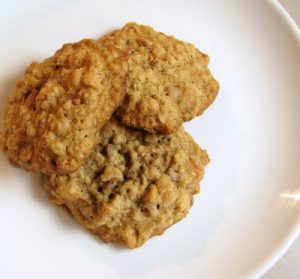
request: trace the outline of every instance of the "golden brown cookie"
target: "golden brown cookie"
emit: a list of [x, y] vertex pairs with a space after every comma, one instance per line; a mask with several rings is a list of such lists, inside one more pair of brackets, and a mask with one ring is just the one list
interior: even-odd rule
[[207, 153], [201, 149], [185, 131], [181, 128], [173, 134], [167, 135], [154, 135], [143, 131], [121, 126], [113, 119], [103, 127], [99, 135], [99, 142], [94, 151], [83, 165], [74, 173], [67, 175], [52, 175], [47, 177], [46, 186], [54, 203], [66, 207], [78, 223], [82, 224], [94, 233], [100, 235], [105, 242], [115, 242], [126, 245], [130, 248], [135, 248], [141, 245], [152, 236], [161, 234], [170, 226], [186, 216], [193, 202], [193, 195], [199, 192], [199, 183], [204, 174], [204, 167], [209, 161]]
[[101, 43], [106, 46], [115, 46], [130, 53], [129, 62], [129, 70], [127, 88], [127, 94], [119, 111], [120, 117], [124, 124], [130, 126], [144, 129], [150, 132], [159, 132], [168, 133], [176, 131], [184, 121], [190, 120], [204, 111], [214, 100], [218, 92], [219, 86], [217, 82], [212, 76], [207, 66], [209, 61], [208, 56], [197, 49], [191, 44], [176, 39], [176, 38], [157, 32], [148, 26], [139, 25], [135, 23], [128, 23], [120, 30], [115, 31], [101, 39]]
[[15, 91], [9, 97], [9, 102], [4, 117], [2, 148], [7, 154], [9, 158], [15, 165], [23, 167], [28, 170], [40, 171], [46, 173], [71, 173], [79, 167], [93, 150], [96, 140], [96, 135], [118, 106], [124, 97], [126, 88], [127, 58], [122, 51], [112, 46], [103, 47], [93, 40], [85, 39], [79, 42], [71, 44], [66, 44], [51, 57], [40, 63], [32, 63], [17, 84]]

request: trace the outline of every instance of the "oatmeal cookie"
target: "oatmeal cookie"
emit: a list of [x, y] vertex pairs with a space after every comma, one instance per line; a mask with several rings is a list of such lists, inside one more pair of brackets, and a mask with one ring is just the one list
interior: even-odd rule
[[183, 122], [190, 120], [196, 116], [201, 114], [214, 100], [218, 92], [219, 86], [217, 82], [212, 76], [207, 66], [209, 61], [209, 57], [195, 48], [192, 44], [181, 41], [175, 38], [156, 31], [149, 26], [139, 25], [135, 23], [128, 23], [120, 30], [115, 31], [107, 35], [101, 39], [101, 43], [106, 46], [115, 46], [129, 53], [129, 68], [127, 88], [127, 94], [119, 110], [120, 118], [125, 125], [144, 129], [152, 133], [157, 132], [170, 133], [176, 131]]
[[50, 195], [52, 202], [67, 208], [77, 222], [88, 228], [92, 232], [101, 236], [105, 242], [116, 242], [132, 248], [139, 247], [152, 236], [161, 234], [170, 226], [186, 216], [193, 202], [193, 195], [199, 192], [199, 183], [204, 174], [204, 169], [209, 160], [207, 153], [201, 149], [185, 131], [182, 127], [174, 134], [164, 135], [155, 135], [139, 130], [123, 127], [112, 118], [103, 128], [99, 134], [99, 142], [94, 151], [83, 165], [74, 173], [67, 175], [52, 175], [47, 177], [45, 186]]
[[79, 167], [93, 150], [99, 130], [110, 117], [124, 97], [126, 88], [127, 58], [124, 52], [112, 46], [102, 47], [95, 40], [85, 39], [76, 43], [66, 44], [51, 57], [40, 63], [32, 63], [17, 84], [16, 88], [9, 98], [9, 102], [4, 117], [2, 148], [7, 154], [11, 162], [28, 170], [40, 171], [46, 173], [71, 173]]

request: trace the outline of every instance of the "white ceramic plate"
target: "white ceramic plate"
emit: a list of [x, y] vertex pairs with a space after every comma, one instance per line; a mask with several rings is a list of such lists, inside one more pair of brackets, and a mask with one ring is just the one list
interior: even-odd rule
[[163, 236], [154, 238], [139, 249], [129, 250], [106, 245], [80, 227], [64, 212], [48, 203], [38, 176], [11, 167], [2, 153], [0, 159], [0, 278], [194, 278], [239, 278], [258, 277], [276, 261], [298, 234], [300, 222], [300, 37], [295, 26], [284, 11], [275, 1], [170, 1], [123, 1], [119, 0], [101, 1], [1, 1], [0, 6], [0, 97], [2, 108], [8, 93], [29, 62], [33, 60], [40, 60], [50, 55], [64, 43], [78, 40], [84, 37], [98, 38], [106, 32], [132, 21], [149, 24], [161, 31], [191, 42], [210, 55], [212, 71], [221, 84], [221, 90], [215, 103], [204, 115], [186, 125], [199, 144], [209, 152], [211, 161], [202, 184], [202, 193], [196, 197], [195, 203], [188, 217], [168, 230]]

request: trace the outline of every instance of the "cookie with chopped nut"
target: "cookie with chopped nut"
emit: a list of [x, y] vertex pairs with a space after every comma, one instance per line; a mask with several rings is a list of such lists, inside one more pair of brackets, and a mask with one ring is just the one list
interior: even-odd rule
[[217, 95], [219, 87], [218, 83], [211, 74], [207, 66], [209, 61], [209, 57], [190, 44], [156, 31], [149, 26], [139, 25], [135, 23], [128, 23], [120, 30], [115, 31], [101, 39], [101, 44], [108, 46], [115, 46], [129, 53], [129, 68], [127, 88], [127, 94], [123, 102], [119, 111], [120, 118], [125, 125], [144, 129], [152, 133], [156, 132], [169, 133], [176, 131], [183, 122], [190, 120], [196, 116], [202, 114], [205, 109], [213, 102]]
[[46, 173], [70, 173], [78, 169], [92, 151], [96, 142], [96, 135], [122, 101], [126, 91], [127, 58], [124, 52], [112, 46], [103, 47], [93, 40], [85, 39], [76, 43], [66, 44], [51, 57], [40, 63], [32, 63], [17, 84], [16, 88], [9, 98], [9, 102], [4, 117], [2, 148], [7, 154], [11, 162], [28, 170], [40, 171]]
[[135, 248], [140, 246], [152, 236], [161, 234], [170, 226], [186, 216], [193, 202], [193, 195], [199, 192], [199, 183], [204, 174], [204, 169], [209, 161], [207, 153], [201, 149], [185, 131], [182, 127], [173, 134], [165, 135], [150, 134], [144, 131], [123, 127], [112, 118], [103, 128], [99, 134], [98, 143], [94, 151], [87, 160], [76, 172], [66, 175], [52, 175], [47, 177], [45, 187], [50, 194], [51, 200], [56, 204], [65, 207], [72, 214], [76, 221], [84, 226], [94, 233], [100, 235], [105, 242], [115, 242], [125, 245], [130, 248]]

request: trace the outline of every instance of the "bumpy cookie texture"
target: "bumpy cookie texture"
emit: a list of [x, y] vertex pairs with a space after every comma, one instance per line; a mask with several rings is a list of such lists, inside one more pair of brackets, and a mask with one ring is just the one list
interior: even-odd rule
[[24, 75], [18, 83], [14, 92], [10, 95], [8, 105], [4, 117], [2, 148], [7, 154], [11, 162], [28, 170], [34, 170], [46, 173], [69, 173], [75, 171], [93, 150], [96, 140], [96, 136], [99, 130], [110, 117], [125, 95], [126, 86], [127, 58], [122, 50], [112, 47], [103, 47], [93, 40], [85, 39], [79, 42], [65, 45], [52, 56], [41, 63], [32, 63], [27, 69]]
[[129, 23], [120, 30], [115, 31], [101, 39], [101, 44], [108, 46], [115, 46], [129, 53], [129, 70], [127, 88], [127, 94], [119, 112], [123, 123], [129, 126], [145, 129], [150, 132], [159, 132], [168, 133], [176, 131], [184, 121], [190, 120], [204, 111], [214, 100], [218, 92], [219, 86], [217, 82], [212, 76], [207, 66], [209, 61], [208, 56], [195, 48], [192, 44], [177, 40], [173, 37], [157, 32], [148, 26], [139, 25], [135, 23]]
[[156, 135], [120, 126], [115, 120], [111, 120], [102, 130], [99, 134], [99, 143], [87, 161], [74, 173], [67, 175], [52, 175], [47, 177], [46, 188], [49, 192], [52, 200], [55, 204], [63, 206], [73, 215], [76, 221], [88, 228], [92, 232], [101, 236], [105, 242], [115, 242], [126, 245], [130, 248], [135, 248], [140, 246], [152, 236], [161, 234], [170, 226], [186, 216], [193, 202], [193, 195], [199, 192], [199, 183], [204, 174], [204, 167], [209, 161], [207, 153], [201, 149], [185, 131], [181, 128], [173, 134], [167, 135]]

